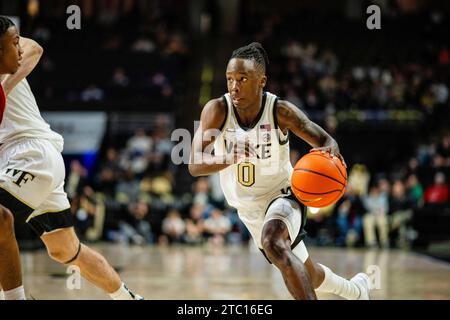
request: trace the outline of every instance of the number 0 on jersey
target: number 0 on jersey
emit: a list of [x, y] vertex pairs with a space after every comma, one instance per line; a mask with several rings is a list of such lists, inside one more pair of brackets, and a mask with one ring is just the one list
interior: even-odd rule
[[255, 182], [255, 166], [253, 163], [245, 162], [244, 163], [240, 163], [237, 168], [238, 170], [238, 180], [240, 184], [246, 187], [248, 187], [252, 186]]

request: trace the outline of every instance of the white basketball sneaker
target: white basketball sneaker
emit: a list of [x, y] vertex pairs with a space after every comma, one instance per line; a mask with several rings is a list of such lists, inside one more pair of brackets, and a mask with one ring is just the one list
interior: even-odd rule
[[129, 294], [131, 296], [132, 300], [146, 300], [143, 297], [137, 294], [136, 294], [129, 289], [126, 285], [123, 285], [126, 290]]
[[360, 291], [360, 295], [357, 300], [370, 300], [369, 291], [370, 293], [371, 287], [371, 281], [368, 275], [364, 273], [358, 273], [351, 279], [349, 280], [352, 282], [358, 287]]

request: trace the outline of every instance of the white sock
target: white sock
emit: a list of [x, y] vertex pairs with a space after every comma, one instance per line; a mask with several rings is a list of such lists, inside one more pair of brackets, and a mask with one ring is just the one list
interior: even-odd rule
[[5, 296], [4, 295], [3, 290], [0, 290], [0, 300], [5, 300]]
[[359, 298], [360, 292], [359, 288], [354, 283], [339, 276], [332, 272], [333, 271], [324, 265], [318, 264], [323, 268], [325, 272], [325, 277], [323, 282], [316, 290], [320, 292], [332, 293], [342, 297], [349, 300], [355, 300]]
[[119, 289], [115, 292], [110, 294], [110, 297], [114, 300], [135, 300], [135, 298], [133, 294], [128, 290], [124, 283], [122, 283]]
[[19, 287], [8, 291], [4, 291], [4, 294], [5, 300], [26, 300], [26, 298], [24, 288], [25, 287], [21, 286]]

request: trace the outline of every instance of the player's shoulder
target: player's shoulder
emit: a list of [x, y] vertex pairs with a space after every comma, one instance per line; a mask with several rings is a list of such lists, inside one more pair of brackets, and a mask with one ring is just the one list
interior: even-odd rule
[[295, 108], [295, 105], [294, 105], [288, 101], [287, 100], [277, 99], [275, 106], [274, 104], [275, 112], [278, 121], [289, 120], [292, 116], [293, 108]]
[[284, 131], [289, 128], [295, 123], [298, 123], [298, 120], [301, 120], [303, 122], [308, 120], [307, 116], [305, 115], [299, 107], [289, 101], [285, 100], [278, 99], [275, 108], [275, 113], [276, 121], [279, 127]]
[[226, 114], [227, 112], [227, 105], [224, 98], [222, 97], [218, 98], [217, 98], [209, 100], [205, 105], [202, 111], [203, 112], [218, 114]]
[[226, 101], [222, 97], [218, 98], [212, 99], [206, 103], [202, 111], [202, 116], [201, 114], [202, 121], [206, 121], [213, 127], [218, 127], [218, 128], [222, 127], [226, 119], [228, 111], [228, 107]]

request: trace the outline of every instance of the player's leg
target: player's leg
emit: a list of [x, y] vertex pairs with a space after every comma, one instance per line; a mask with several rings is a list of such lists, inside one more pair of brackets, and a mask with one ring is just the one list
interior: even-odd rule
[[[278, 221], [282, 230], [285, 225], [284, 230], [288, 232], [289, 246], [291, 250], [291, 239], [295, 239], [291, 253], [303, 264], [307, 271], [311, 285], [315, 289], [320, 292], [334, 293], [347, 299], [368, 299], [369, 295], [370, 285], [369, 277], [362, 273], [358, 274], [349, 281], [333, 273], [330, 268], [312, 261], [302, 240], [296, 245], [297, 240], [303, 231], [304, 220], [302, 220], [302, 214], [306, 214], [300, 205], [295, 201], [283, 198], [273, 202], [267, 211], [265, 222], [265, 228], [272, 221]], [[262, 235], [269, 230], [264, 231], [264, 227]]]
[[63, 158], [59, 152], [50, 142], [44, 141], [40, 141], [36, 147], [47, 150], [44, 161], [39, 164], [43, 167], [41, 171], [51, 173], [53, 178], [50, 193], [33, 213], [27, 221], [34, 230], [41, 238], [44, 243], [51, 258], [63, 264], [70, 264], [78, 266], [82, 275], [88, 280], [108, 293], [113, 299], [124, 300], [143, 299], [139, 296], [136, 296], [123, 284], [115, 270], [111, 267], [104, 257], [97, 252], [82, 244], [76, 235], [74, 230], [72, 217], [69, 209], [70, 205], [64, 190], [64, 186], [65, 170]]
[[126, 288], [119, 276], [102, 255], [86, 246], [81, 243], [76, 234], [73, 227], [73, 220], [69, 209], [70, 205], [64, 190], [64, 183], [62, 180], [59, 185], [55, 188], [47, 198], [33, 213], [27, 221], [30, 226], [40, 237], [46, 246], [49, 256], [54, 260], [62, 264], [69, 265], [74, 265], [79, 267], [82, 276], [95, 285], [110, 294], [113, 299], [124, 300], [140, 299], [140, 296], [136, 296]]
[[22, 285], [22, 280], [21, 267], [18, 244], [17, 243], [14, 232], [14, 217], [10, 210], [0, 205], [0, 283], [4, 291], [4, 298], [10, 300], [16, 300], [25, 299], [24, 289]]
[[[346, 279], [336, 274], [328, 267], [315, 262], [309, 257], [308, 257], [305, 262], [306, 269], [308, 270], [314, 289], [319, 292], [330, 293], [334, 294], [349, 300], [365, 300], [369, 299], [370, 283], [369, 277], [363, 273], [359, 273], [349, 280]], [[299, 255], [304, 256], [304, 253]]]
[[281, 272], [285, 283], [289, 291], [295, 299], [302, 299], [315, 300], [316, 296], [312, 285], [310, 277], [304, 264], [291, 250], [291, 242], [288, 229], [282, 220], [272, 219], [264, 224], [262, 235], [262, 246], [268, 258]]
[[41, 151], [36, 149], [26, 141], [20, 141], [2, 147], [0, 155], [0, 203], [4, 206], [1, 210], [0, 215], [0, 282], [3, 287], [6, 299], [25, 299], [24, 289], [22, 283], [22, 275], [18, 245], [14, 233], [14, 220], [17, 223], [24, 223], [26, 219], [40, 203], [40, 198], [44, 199], [49, 193], [45, 185], [51, 185], [52, 175], [38, 175], [39, 170], [36, 166], [35, 158]]
[[136, 298], [134, 294], [127, 289], [123, 284], [119, 276], [102, 255], [86, 246], [82, 244], [76, 235], [73, 227], [71, 227], [44, 234], [40, 237], [46, 246], [50, 257], [54, 260], [62, 264], [69, 265], [74, 265], [79, 268], [82, 276], [95, 285], [110, 294], [113, 299], [128, 300], [132, 300]]

